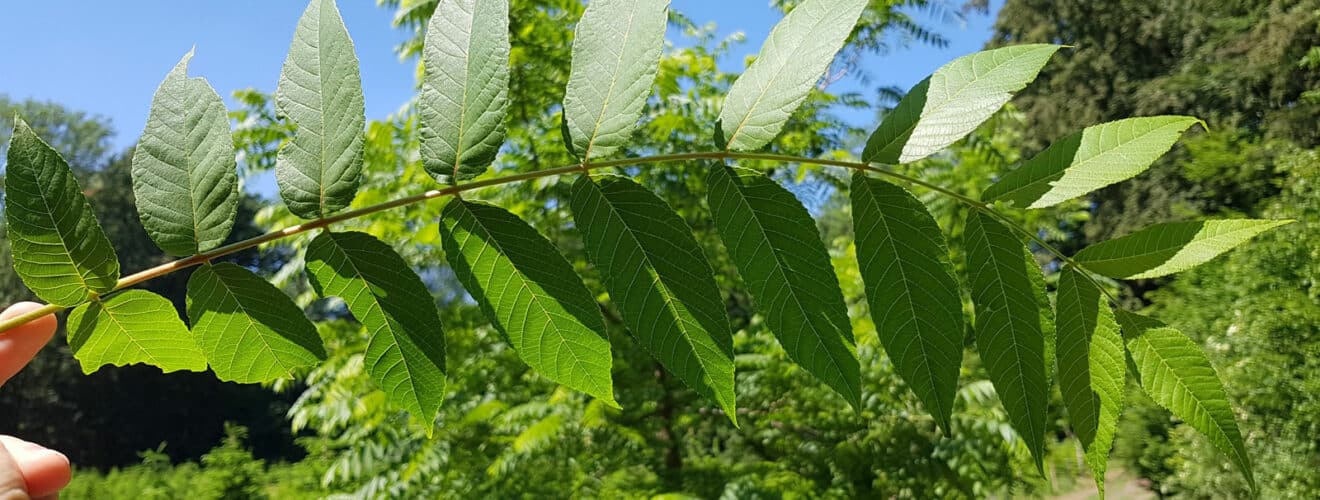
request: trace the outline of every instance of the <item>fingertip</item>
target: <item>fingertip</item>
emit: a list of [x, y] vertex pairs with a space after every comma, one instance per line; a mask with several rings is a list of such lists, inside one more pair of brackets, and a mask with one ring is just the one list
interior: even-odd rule
[[67, 456], [57, 451], [47, 449], [37, 453], [31, 458], [29, 463], [23, 465], [25, 478], [31, 496], [35, 498], [53, 495], [68, 485], [71, 480], [71, 465]]
[[[55, 332], [58, 322], [53, 314], [44, 316], [0, 334], [0, 386], [26, 365], [28, 361], [34, 357], [39, 350], [49, 343]], [[11, 318], [42, 308], [42, 305], [30, 302], [21, 302], [11, 306], [0, 314], [0, 320]]]
[[56, 494], [71, 482], [71, 467], [69, 459], [64, 454], [27, 441], [9, 436], [0, 436], [0, 445], [4, 446], [17, 464], [26, 486], [28, 495], [34, 498], [40, 498]]

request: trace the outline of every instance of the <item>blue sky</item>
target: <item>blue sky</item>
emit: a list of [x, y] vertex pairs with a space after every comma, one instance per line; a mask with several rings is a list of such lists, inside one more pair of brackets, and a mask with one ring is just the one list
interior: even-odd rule
[[[114, 143], [120, 148], [131, 145], [143, 126], [155, 87], [179, 58], [195, 44], [197, 52], [190, 66], [190, 75], [206, 77], [223, 97], [238, 89], [250, 87], [273, 92], [297, 20], [306, 4], [300, 0], [233, 0], [225, 1], [169, 0], [100, 1], [46, 0], [39, 2], [7, 2], [0, 14], [0, 24], [11, 44], [0, 62], [0, 92], [16, 99], [32, 98], [55, 101], [77, 109], [108, 117], [118, 133]], [[376, 7], [372, 0], [340, 0], [340, 7], [360, 58], [368, 118], [380, 118], [397, 110], [413, 93], [413, 62], [400, 62], [392, 50], [407, 34], [390, 28], [392, 12]], [[991, 16], [974, 16], [963, 25], [917, 16], [953, 42], [943, 50], [917, 44], [880, 56], [869, 56], [864, 63], [875, 79], [873, 85], [910, 86], [950, 59], [980, 49], [991, 33], [990, 28], [1002, 0], [993, 0]], [[699, 22], [714, 21], [723, 35], [742, 30], [747, 40], [736, 57], [726, 62], [727, 69], [737, 69], [745, 55], [756, 51], [779, 16], [766, 0], [673, 0], [673, 7]], [[858, 89], [857, 81], [844, 81], [841, 89]]]

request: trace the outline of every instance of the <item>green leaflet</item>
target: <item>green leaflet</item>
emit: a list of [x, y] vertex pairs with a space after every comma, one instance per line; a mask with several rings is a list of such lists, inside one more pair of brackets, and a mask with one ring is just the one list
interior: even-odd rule
[[365, 114], [358, 60], [350, 37], [333, 0], [311, 0], [299, 22], [278, 83], [276, 101], [278, 113], [289, 119], [296, 128], [293, 138], [279, 149], [276, 166], [276, 177], [281, 196], [293, 214], [309, 219], [325, 217], [348, 206], [352, 202], [358, 187], [363, 154]]
[[884, 119], [873, 133], [869, 136], [863, 151], [862, 159], [866, 162], [897, 164], [910, 137], [915, 130], [915, 126], [925, 105], [930, 84], [931, 78], [927, 77], [910, 89], [893, 109], [884, 115]]
[[343, 299], [352, 313], [364, 325], [369, 336], [364, 362], [373, 380], [395, 402], [407, 409], [426, 424], [429, 433], [445, 395], [445, 339], [433, 297], [419, 277], [391, 247], [372, 236], [358, 232], [333, 233], [326, 231], [317, 236], [306, 249], [306, 267], [311, 284], [321, 297], [337, 296]]
[[79, 306], [69, 314], [67, 325], [69, 346], [84, 372], [90, 374], [103, 365], [122, 366], [141, 363], [157, 367], [167, 373], [180, 370], [193, 371], [206, 371], [207, 363], [193, 336], [180, 318], [173, 304], [163, 297], [144, 290], [130, 290], [102, 299], [97, 299]]
[[98, 224], [81, 188], [65, 160], [32, 130], [23, 119], [16, 117], [7, 155], [4, 210], [15, 270], [27, 287], [42, 300], [54, 305], [72, 307], [87, 299], [92, 294], [102, 294], [115, 289], [119, 276], [119, 265], [113, 248]]
[[877, 333], [900, 376], [911, 387], [946, 434], [950, 433], [950, 422], [963, 352], [964, 323], [959, 284], [954, 274], [945, 238], [937, 223], [918, 199], [901, 187], [857, 172], [853, 175], [851, 193], [857, 259]]
[[202, 266], [193, 273], [187, 288], [187, 310], [194, 334], [213, 370], [221, 380], [243, 383], [256, 383], [296, 377], [300, 369], [314, 365], [326, 356], [319, 336], [314, 326], [284, 293], [250, 271], [231, 262]]
[[720, 406], [731, 421], [736, 422], [732, 338], [725, 307], [712, 270], [687, 224], [662, 199], [625, 177], [605, 176], [597, 182], [584, 175], [574, 184], [571, 205], [576, 227], [582, 232], [584, 245], [593, 265], [600, 270], [605, 287], [619, 309], [628, 328], [649, 352], [688, 386]]
[[1014, 427], [1024, 440], [1036, 461], [1037, 468], [1043, 470], [1044, 439], [1049, 391], [1045, 361], [1045, 334], [1041, 325], [1040, 306], [1024, 254], [1024, 246], [1011, 230], [986, 214], [976, 211], [968, 217], [965, 232], [967, 264], [975, 313], [976, 344], [990, 377]]
[[941, 150], [967, 135], [996, 112], [1018, 91], [1035, 79], [1039, 71], [1060, 46], [1041, 44], [1025, 44], [978, 52], [958, 58], [941, 67], [927, 79], [914, 87], [869, 138], [862, 159], [867, 162], [888, 164], [909, 163], [926, 157]]
[[1145, 392], [1155, 401], [1207, 437], [1216, 448], [1228, 455], [1243, 474], [1254, 492], [1256, 485], [1249, 457], [1225, 391], [1216, 371], [1199, 347], [1183, 333], [1155, 319], [1120, 310], [1118, 317], [1138, 381]]
[[1092, 126], [1054, 143], [988, 188], [981, 196], [985, 201], [1008, 200], [1019, 206], [1034, 208], [1049, 207], [1132, 177], [1148, 169], [1152, 163], [1169, 150], [1185, 130], [1200, 120], [1184, 116], [1157, 116], [1125, 119]]
[[719, 146], [730, 150], [743, 151], [759, 149], [774, 139], [793, 112], [799, 107], [822, 77], [849, 35], [867, 4], [867, 0], [805, 0], [794, 8], [772, 29], [755, 60], [730, 88], [720, 113], [716, 139]]
[[854, 339], [844, 300], [827, 251], [821, 240], [814, 220], [794, 195], [767, 177], [753, 170], [716, 165], [708, 175], [708, 202], [719, 234], [748, 290], [766, 319], [766, 324], [778, 339], [791, 359], [835, 390], [856, 408], [860, 408], [860, 374]]
[[1129, 279], [1141, 279], [1159, 277], [1183, 271], [1204, 263], [1267, 230], [1293, 222], [1289, 220], [1229, 219], [1155, 224], [1123, 237], [1091, 245], [1075, 255], [1074, 260], [1089, 270], [1112, 278]]
[[487, 204], [454, 199], [447, 204], [442, 213], [440, 231], [447, 259], [461, 283], [479, 304], [492, 324], [513, 346], [523, 360], [535, 370], [554, 381], [602, 400], [615, 408], [611, 377], [612, 363], [611, 352], [599, 306], [566, 259], [560, 255], [554, 245], [511, 212]]
[[418, 100], [418, 111], [420, 116], [421, 154], [426, 169], [442, 182], [453, 183], [481, 175], [495, 158], [505, 137], [504, 120], [508, 103], [510, 49], [507, 0], [440, 0], [427, 26], [423, 54], [424, 75]]
[[573, 151], [584, 161], [607, 156], [627, 143], [640, 117], [655, 78], [667, 25], [667, 8], [670, 0], [594, 0], [589, 3], [576, 28], [572, 52], [572, 64], [563, 104], [567, 142]]
[[187, 67], [194, 51], [188, 51], [155, 92], [150, 113], [132, 160], [133, 191], [141, 221], [148, 234], [157, 245], [171, 255], [183, 256], [196, 254], [219, 246], [228, 236], [233, 226], [239, 200], [236, 160], [227, 112], [223, 100], [203, 78], [187, 78]]
[[1069, 267], [1064, 269], [1059, 281], [1056, 301], [1058, 337], [1057, 358], [1060, 389], [1072, 428], [1085, 452], [1085, 460], [1092, 472], [1101, 496], [1104, 492], [1104, 480], [1118, 419], [1122, 409], [1125, 378], [1125, 365], [1123, 340], [1113, 312], [1097, 287], [1077, 270]]

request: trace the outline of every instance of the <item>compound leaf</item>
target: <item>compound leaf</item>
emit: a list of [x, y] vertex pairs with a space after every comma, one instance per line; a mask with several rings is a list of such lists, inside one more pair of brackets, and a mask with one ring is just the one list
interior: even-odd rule
[[415, 415], [431, 429], [445, 395], [445, 339], [434, 299], [420, 278], [391, 247], [372, 236], [359, 232], [334, 233], [326, 231], [317, 236], [307, 248], [305, 261], [309, 280], [321, 297], [337, 296], [343, 299], [354, 316], [364, 325], [369, 336], [365, 356], [365, 364], [373, 380], [394, 401]]
[[827, 251], [818, 233], [815, 221], [794, 195], [764, 175], [752, 170], [715, 165], [708, 175], [708, 201], [718, 232], [750, 294], [765, 317], [767, 326], [776, 336], [791, 359], [835, 390], [856, 408], [860, 408], [860, 376], [855, 344], [845, 303]]
[[1155, 319], [1120, 310], [1118, 317], [1138, 381], [1145, 392], [1156, 402], [1206, 436], [1215, 447], [1229, 456], [1245, 477], [1252, 490], [1256, 489], [1251, 463], [1224, 388], [1213, 366], [1196, 343], [1181, 332]]
[[574, 185], [571, 204], [576, 227], [583, 233], [583, 242], [592, 263], [601, 272], [604, 284], [630, 331], [649, 352], [688, 386], [721, 407], [729, 418], [736, 423], [732, 337], [724, 305], [711, 268], [687, 224], [662, 199], [625, 177], [605, 176], [597, 182], [583, 175]]
[[97, 299], [79, 306], [69, 314], [67, 326], [69, 346], [85, 373], [90, 374], [103, 365], [122, 366], [141, 363], [157, 367], [166, 373], [180, 370], [206, 371], [207, 362], [193, 335], [189, 332], [172, 303], [159, 295], [143, 290], [129, 290], [103, 299]]
[[101, 229], [77, 181], [65, 160], [20, 118], [16, 118], [7, 153], [4, 210], [15, 270], [26, 286], [41, 299], [51, 304], [68, 307], [77, 305], [94, 294], [102, 294], [115, 289], [119, 276], [119, 265], [113, 248]]
[[953, 272], [946, 241], [937, 223], [918, 199], [901, 187], [857, 172], [852, 178], [851, 193], [857, 257], [873, 319], [880, 339], [899, 374], [918, 396], [946, 434], [950, 432], [950, 422], [963, 352], [964, 323], [959, 285]]
[[1204, 263], [1267, 230], [1293, 222], [1288, 220], [1233, 219], [1167, 223], [1155, 224], [1123, 237], [1091, 245], [1076, 254], [1074, 260], [1089, 270], [1112, 278], [1139, 279], [1159, 277], [1183, 271]]
[[626, 143], [637, 124], [655, 79], [667, 24], [667, 8], [670, 0], [594, 0], [589, 3], [577, 25], [572, 50], [572, 63], [563, 104], [565, 124], [571, 147], [584, 161], [608, 156]]
[[980, 211], [975, 211], [968, 218], [965, 231], [968, 270], [975, 313], [976, 344], [994, 386], [1007, 411], [1013, 426], [1023, 438], [1034, 458], [1038, 469], [1043, 469], [1044, 438], [1049, 390], [1045, 360], [1045, 334], [1042, 328], [1040, 306], [1024, 255], [1025, 247], [1009, 228]]
[[758, 149], [774, 139], [794, 111], [799, 107], [822, 77], [857, 22], [868, 0], [805, 0], [794, 8], [772, 29], [755, 60], [730, 88], [720, 113], [717, 137], [720, 146], [732, 150], [742, 151]]
[[982, 199], [987, 201], [1008, 200], [1019, 206], [1034, 208], [1049, 207], [1132, 177], [1148, 169], [1153, 162], [1170, 149], [1184, 131], [1200, 120], [1184, 116], [1156, 116], [1124, 119], [1092, 126], [1054, 143], [991, 186], [983, 193]]
[[194, 334], [213, 370], [221, 380], [243, 383], [256, 383], [296, 377], [300, 369], [314, 365], [326, 356], [321, 340], [314, 326], [293, 301], [277, 288], [243, 267], [230, 263], [201, 266], [194, 272], [187, 286], [187, 310]]
[[1018, 91], [1035, 79], [1040, 70], [1060, 46], [1043, 44], [1025, 44], [978, 52], [960, 57], [943, 66], [909, 92], [869, 138], [863, 154], [863, 161], [887, 164], [909, 163], [926, 157], [941, 150], [967, 135], [1002, 107]]
[[333, 0], [311, 0], [299, 22], [277, 86], [276, 103], [278, 113], [291, 121], [295, 127], [294, 136], [279, 149], [276, 164], [276, 178], [281, 196], [293, 214], [309, 219], [325, 217], [348, 206], [356, 194], [363, 159], [365, 112], [358, 60], [350, 37]]
[[554, 381], [602, 400], [615, 408], [611, 378], [612, 358], [599, 305], [577, 276], [570, 263], [560, 255], [553, 244], [512, 213], [492, 205], [455, 199], [447, 204], [442, 213], [440, 231], [447, 259], [461, 283], [479, 304], [491, 322], [530, 367]]
[[217, 247], [227, 238], [234, 224], [239, 199], [236, 157], [230, 131], [230, 123], [223, 100], [203, 78], [188, 78], [186, 69], [194, 52], [188, 51], [156, 90], [148, 119], [132, 160], [133, 191], [141, 221], [151, 239], [167, 253], [180, 256], [191, 255]]
[[1104, 480], [1109, 456], [1122, 407], [1126, 365], [1124, 358], [1123, 339], [1113, 313], [1098, 287], [1073, 267], [1064, 268], [1060, 278], [1056, 298], [1058, 347], [1056, 352], [1060, 389], [1072, 428], [1085, 452], [1085, 461], [1091, 470], [1101, 496], [1104, 492]]
[[426, 169], [443, 182], [452, 183], [480, 176], [494, 159], [505, 137], [504, 122], [508, 100], [510, 50], [508, 0], [440, 0], [428, 24], [423, 51], [424, 73], [417, 107], [420, 115], [421, 155]]

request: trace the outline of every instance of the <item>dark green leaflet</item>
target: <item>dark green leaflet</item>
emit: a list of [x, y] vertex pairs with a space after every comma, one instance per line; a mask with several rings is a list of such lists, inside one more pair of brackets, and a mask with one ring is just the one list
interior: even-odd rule
[[199, 267], [189, 280], [187, 293], [189, 318], [193, 329], [211, 367], [221, 380], [243, 383], [269, 382], [277, 379], [297, 377], [301, 370], [314, 365], [325, 358], [325, 351], [315, 327], [291, 299], [265, 280], [244, 268], [230, 262]]
[[81, 188], [65, 160], [20, 118], [15, 120], [15, 126], [8, 149], [5, 182], [5, 214], [15, 270], [26, 286], [42, 300], [55, 305], [71, 307], [94, 295], [114, 290], [119, 277], [119, 265], [114, 250], [98, 224]]
[[905, 189], [858, 172], [853, 175], [851, 193], [857, 257], [873, 319], [880, 339], [898, 372], [918, 396], [947, 435], [950, 431], [949, 422], [957, 389], [963, 350], [964, 323], [959, 285], [955, 276], [944, 235], [923, 204]]
[[1024, 255], [1025, 246], [1009, 228], [980, 211], [974, 211], [968, 218], [965, 230], [965, 241], [975, 317], [976, 344], [997, 392], [1009, 415], [1011, 422], [1030, 450], [1039, 469], [1043, 469], [1044, 438], [1049, 390], [1045, 360], [1045, 335], [1042, 328], [1040, 306]]
[[852, 331], [845, 304], [830, 259], [811, 216], [792, 194], [758, 171], [713, 165], [708, 176], [708, 202], [721, 239], [729, 250], [730, 256], [771, 331], [775, 334], [791, 359], [835, 390], [856, 408], [860, 407], [860, 373]]
[[624, 177], [605, 176], [596, 181], [583, 175], [574, 185], [571, 206], [576, 227], [583, 233], [583, 241], [591, 261], [600, 271], [610, 296], [621, 312], [625, 323], [641, 344], [669, 370], [677, 375], [684, 383], [721, 407], [736, 424], [732, 338], [724, 305], [711, 268], [687, 224], [662, 200], [643, 187]]
[[1126, 366], [1123, 342], [1114, 314], [1098, 288], [1073, 268], [1067, 267], [1060, 277], [1056, 299], [1058, 336], [1057, 360], [1060, 389], [1072, 428], [1085, 452], [1085, 460], [1092, 471], [1100, 493], [1104, 494], [1104, 480], [1109, 455], [1122, 406]]
[[305, 260], [310, 282], [322, 297], [337, 296], [343, 299], [352, 313], [367, 329], [369, 339], [365, 355], [365, 363], [373, 379], [391, 398], [428, 424], [435, 419], [445, 395], [445, 338], [433, 297], [422, 281], [406, 262], [388, 245], [367, 234], [358, 232], [333, 233], [323, 232], [307, 247]]
[[1256, 487], [1251, 462], [1222, 383], [1216, 371], [1199, 347], [1183, 333], [1155, 319], [1120, 310], [1118, 317], [1137, 378], [1145, 392], [1154, 400], [1207, 437], [1216, 448], [1228, 455], [1244, 475], [1253, 491]]
[[552, 380], [595, 397], [615, 407], [611, 376], [612, 358], [600, 307], [568, 263], [551, 243], [523, 221], [508, 211], [488, 204], [453, 199], [443, 209], [440, 228], [447, 259], [461, 283], [480, 305], [493, 326], [501, 332], [528, 365]]

